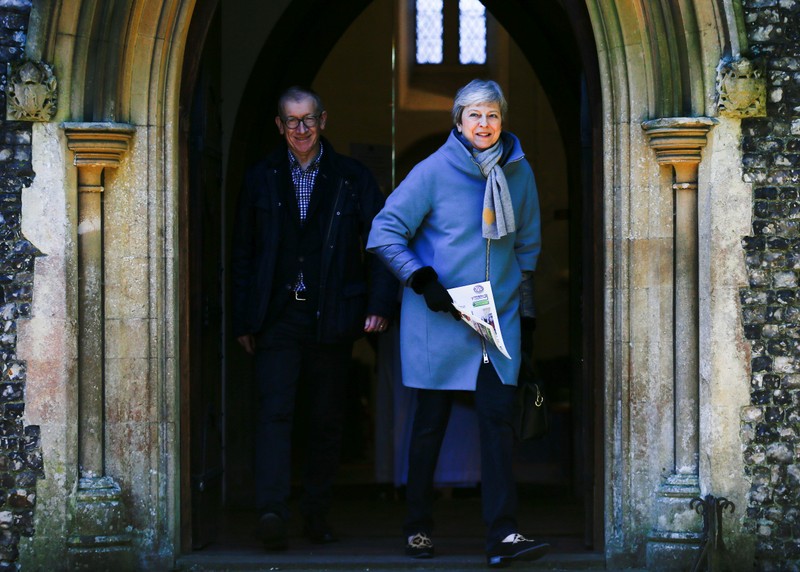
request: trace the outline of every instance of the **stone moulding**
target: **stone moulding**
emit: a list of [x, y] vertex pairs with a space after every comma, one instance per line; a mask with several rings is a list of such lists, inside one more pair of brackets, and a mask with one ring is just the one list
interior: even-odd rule
[[63, 123], [62, 127], [67, 135], [69, 149], [74, 152], [74, 165], [79, 167], [84, 166], [118, 167], [123, 157], [129, 149], [129, 143], [135, 131], [132, 125], [119, 123], [105, 122], [88, 122], [86, 123]]
[[698, 372], [700, 368], [698, 254], [698, 172], [708, 133], [718, 121], [707, 117], [669, 117], [646, 121], [641, 124], [658, 164], [670, 167], [673, 174], [672, 184], [674, 221], [673, 240], [673, 314], [674, 324], [672, 344], [674, 359], [672, 408], [674, 416], [672, 459], [672, 472], [661, 484], [656, 492], [654, 508], [654, 526], [648, 537], [646, 552], [647, 568], [655, 570], [686, 570], [695, 550], [700, 544], [699, 520], [689, 504], [690, 499], [699, 496], [699, 409], [700, 397]]
[[93, 570], [101, 564], [102, 569], [130, 570], [133, 557], [132, 544], [121, 488], [112, 477], [104, 474], [104, 376], [104, 267], [102, 238], [103, 230], [103, 214], [102, 209], [103, 173], [106, 168], [117, 168], [128, 150], [136, 129], [133, 125], [110, 122], [62, 123], [69, 150], [73, 151], [78, 183], [78, 309], [78, 440], [80, 483], [71, 500], [71, 533], [67, 543], [70, 569]]
[[41, 61], [23, 60], [8, 63], [8, 80], [6, 88], [7, 107], [6, 112], [6, 120], [13, 121], [47, 122], [53, 118], [57, 109], [57, 82], [51, 66]]
[[717, 68], [716, 88], [717, 92], [717, 111], [720, 115], [738, 118], [766, 116], [766, 79], [762, 66], [744, 57], [733, 60], [722, 60]]
[[663, 118], [651, 120], [642, 123], [642, 127], [646, 133], [650, 146], [655, 150], [657, 163], [670, 164], [687, 162], [694, 163], [699, 163], [702, 151], [706, 144], [708, 131], [717, 123], [716, 119], [705, 117], [689, 117], [685, 118]]

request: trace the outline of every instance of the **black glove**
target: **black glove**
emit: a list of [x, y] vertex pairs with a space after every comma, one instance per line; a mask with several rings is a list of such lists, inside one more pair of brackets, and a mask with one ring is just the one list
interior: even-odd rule
[[438, 280], [438, 275], [432, 267], [426, 266], [414, 272], [409, 280], [409, 284], [415, 293], [423, 295], [427, 306], [430, 310], [438, 312], [449, 312], [457, 321], [461, 318], [460, 313], [452, 304], [453, 301], [446, 289]]

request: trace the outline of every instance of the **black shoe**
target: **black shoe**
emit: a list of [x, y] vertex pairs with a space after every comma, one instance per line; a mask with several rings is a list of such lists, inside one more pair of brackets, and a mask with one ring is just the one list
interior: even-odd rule
[[314, 515], [306, 518], [304, 526], [304, 533], [308, 540], [315, 544], [324, 544], [337, 542], [339, 540], [323, 516]]
[[491, 567], [504, 567], [510, 565], [515, 559], [526, 560], [528, 561], [540, 558], [546, 554], [549, 548], [549, 544], [542, 542], [528, 539], [518, 534], [512, 534], [502, 541], [495, 544], [491, 549], [487, 551], [487, 564]]
[[277, 514], [269, 512], [264, 514], [260, 517], [259, 524], [259, 536], [265, 548], [269, 550], [286, 550], [288, 547], [288, 531], [286, 522]]
[[409, 536], [405, 550], [405, 555], [415, 558], [432, 558], [434, 555], [434, 548], [430, 537], [424, 533], [418, 533], [412, 536]]

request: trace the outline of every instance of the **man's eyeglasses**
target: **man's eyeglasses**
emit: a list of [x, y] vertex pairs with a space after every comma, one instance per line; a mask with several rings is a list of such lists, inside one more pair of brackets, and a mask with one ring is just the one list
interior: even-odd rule
[[282, 120], [284, 124], [288, 129], [293, 130], [297, 128], [301, 122], [308, 128], [316, 127], [319, 121], [319, 117], [315, 115], [308, 115], [301, 118], [291, 116]]

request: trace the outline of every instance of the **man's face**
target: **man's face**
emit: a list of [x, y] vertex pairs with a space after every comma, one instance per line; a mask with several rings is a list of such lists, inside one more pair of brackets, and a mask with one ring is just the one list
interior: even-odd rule
[[[275, 120], [280, 133], [284, 136], [289, 148], [301, 164], [306, 164], [315, 157], [319, 149], [319, 139], [321, 132], [325, 127], [326, 115], [324, 111], [318, 116], [313, 99], [305, 98], [299, 101], [288, 100], [282, 110], [283, 116], [278, 116]], [[309, 127], [302, 121], [310, 117], [317, 117], [316, 126]], [[295, 119], [300, 121], [293, 130], [286, 125], [287, 120], [290, 124]]]

